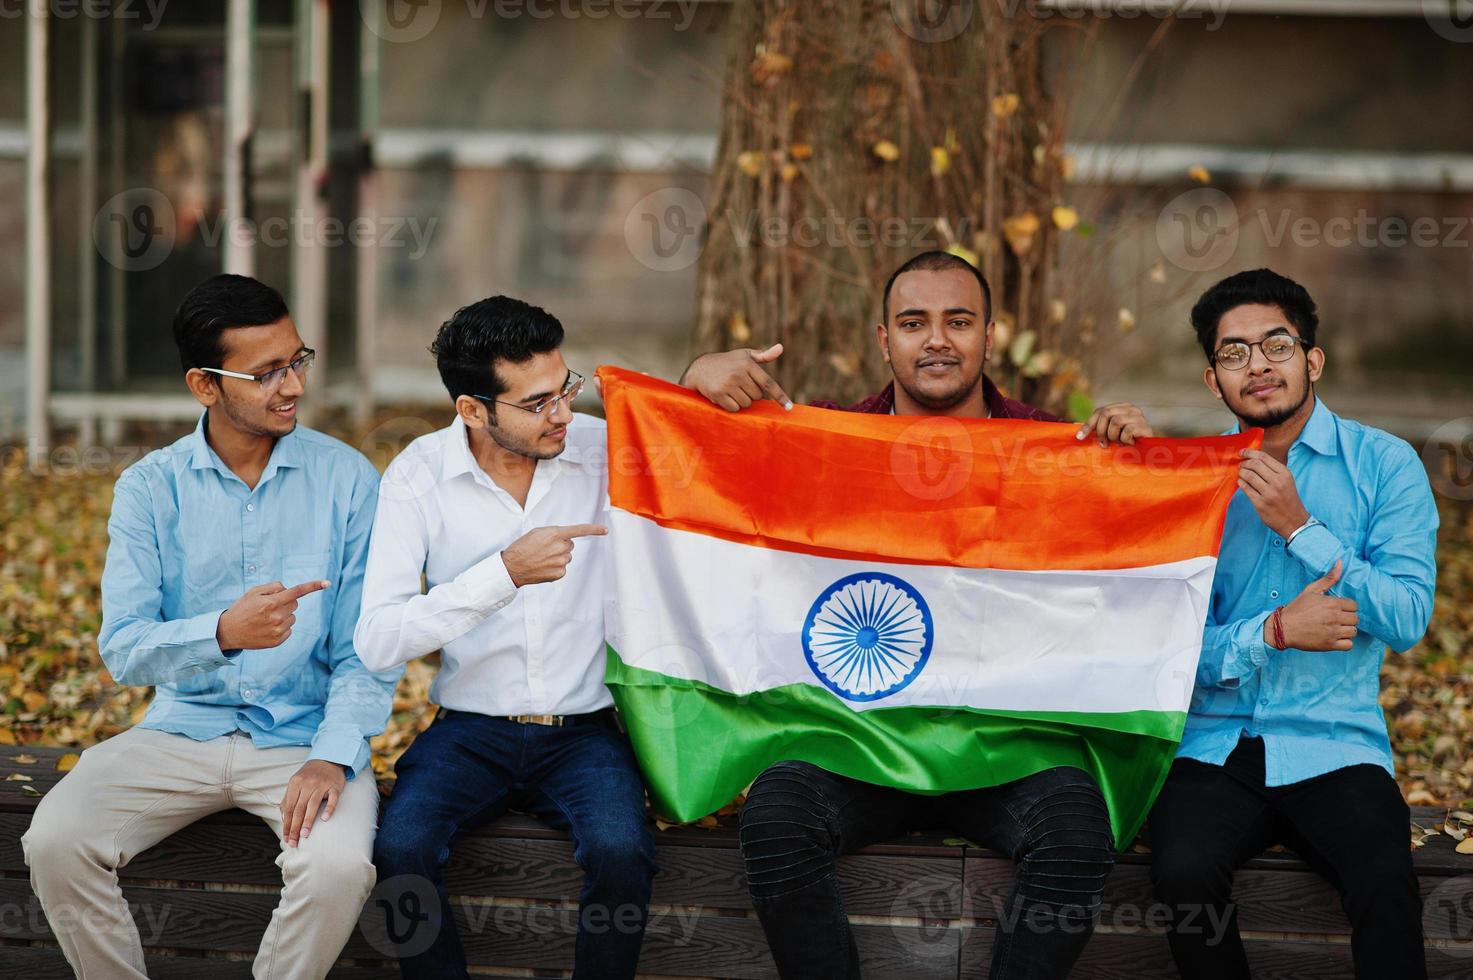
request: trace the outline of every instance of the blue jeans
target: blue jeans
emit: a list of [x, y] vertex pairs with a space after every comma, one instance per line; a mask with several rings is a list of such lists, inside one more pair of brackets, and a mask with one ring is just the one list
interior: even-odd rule
[[1057, 767], [996, 787], [926, 797], [841, 776], [801, 761], [785, 761], [767, 768], [753, 785], [741, 813], [741, 845], [750, 893], [782, 980], [835, 980], [859, 977], [861, 963], [835, 876], [835, 857], [913, 829], [947, 827], [973, 841], [1009, 853], [1019, 865], [1016, 886], [1002, 908], [993, 910], [998, 926], [989, 976], [994, 980], [1063, 980], [1093, 933], [1106, 879], [1113, 865], [1113, 840], [1107, 808], [1095, 781], [1080, 769]]
[[643, 938], [654, 870], [654, 842], [645, 815], [644, 786], [627, 739], [613, 727], [611, 711], [601, 719], [560, 727], [525, 724], [472, 713], [445, 711], [414, 742], [396, 764], [397, 781], [382, 818], [373, 853], [380, 881], [379, 897], [405, 978], [466, 978], [466, 960], [441, 874], [456, 835], [516, 807], [571, 835], [576, 863], [584, 870], [575, 949], [575, 979], [633, 977]]

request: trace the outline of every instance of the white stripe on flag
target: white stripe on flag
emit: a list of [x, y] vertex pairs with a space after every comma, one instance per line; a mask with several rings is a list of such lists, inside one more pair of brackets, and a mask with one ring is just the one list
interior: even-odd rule
[[[615, 507], [610, 514], [609, 558], [614, 586], [605, 609], [611, 644], [626, 664], [742, 695], [800, 683], [845, 689], [844, 703], [858, 710], [909, 705], [956, 706], [1003, 710], [1069, 712], [1184, 711], [1188, 708], [1216, 560], [1207, 556], [1156, 566], [1106, 571], [1015, 571], [853, 561], [768, 549], [661, 526]], [[891, 653], [868, 674], [853, 655], [860, 647], [875, 648]], [[803, 639], [805, 623], [823, 595], [828, 595], [809, 628], [808, 654]], [[922, 605], [929, 611], [931, 643], [925, 661], [919, 660], [927, 631]], [[859, 579], [834, 590], [849, 575]]]

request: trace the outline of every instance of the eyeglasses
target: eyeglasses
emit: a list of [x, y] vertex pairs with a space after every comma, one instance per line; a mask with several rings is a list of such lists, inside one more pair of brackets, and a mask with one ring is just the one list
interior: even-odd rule
[[289, 370], [295, 372], [299, 380], [305, 380], [306, 375], [315, 358], [315, 350], [305, 348], [302, 353], [285, 366], [261, 374], [255, 375], [215, 368], [200, 368], [205, 372], [245, 380], [257, 381], [265, 392], [275, 391], [285, 379]]
[[1236, 341], [1223, 344], [1213, 354], [1213, 363], [1227, 370], [1238, 370], [1248, 365], [1253, 347], [1260, 348], [1266, 360], [1272, 362], [1283, 362], [1289, 360], [1293, 355], [1297, 345], [1303, 345], [1307, 348], [1311, 345], [1302, 338], [1286, 334], [1274, 334], [1259, 342], [1247, 343]]
[[507, 405], [540, 417], [547, 409], [554, 407], [566, 399], [571, 403], [583, 389], [586, 378], [571, 369], [560, 394], [546, 398], [530, 407], [481, 395], [470, 396], [484, 402]]

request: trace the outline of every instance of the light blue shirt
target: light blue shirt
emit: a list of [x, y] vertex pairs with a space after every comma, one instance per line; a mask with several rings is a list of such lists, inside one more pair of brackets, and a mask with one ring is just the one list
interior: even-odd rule
[[[204, 415], [193, 433], [129, 466], [116, 482], [109, 526], [110, 541], [102, 581], [103, 619], [99, 640], [102, 659], [118, 684], [158, 687], [142, 726], [204, 740], [241, 730], [259, 747], [311, 746], [310, 758], [337, 762], [357, 774], [370, 760], [367, 738], [384, 730], [401, 668], [374, 674], [361, 663], [352, 644], [377, 496], [379, 474], [363, 455], [339, 441], [301, 426], [277, 441], [254, 491], [227, 468], [206, 441]], [[219, 616], [249, 589], [277, 580], [290, 587], [317, 578], [332, 584], [299, 600], [291, 636], [276, 648], [223, 652], [215, 639]]]
[[[1318, 401], [1286, 460], [1306, 510], [1325, 524], [1304, 530], [1287, 549], [1283, 538], [1262, 523], [1244, 492], [1234, 494], [1228, 509], [1190, 711], [1178, 755], [1221, 765], [1244, 734], [1263, 738], [1267, 785], [1285, 785], [1354, 764], [1373, 763], [1395, 774], [1384, 717], [1378, 704], [1379, 672], [1386, 646], [1403, 653], [1418, 642], [1428, 626], [1434, 600], [1437, 512], [1426, 473], [1416, 452], [1405, 442], [1385, 432], [1339, 417]], [[1328, 572], [1339, 559], [1342, 575], [1329, 594], [1356, 600], [1360, 626], [1351, 651], [1276, 650], [1263, 641], [1263, 624], [1275, 607], [1291, 602], [1310, 582]]]

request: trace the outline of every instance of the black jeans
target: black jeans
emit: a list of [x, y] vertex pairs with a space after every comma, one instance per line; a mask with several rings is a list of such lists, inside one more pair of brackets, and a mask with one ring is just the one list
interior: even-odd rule
[[[380, 883], [379, 898], [404, 978], [466, 978], [466, 960], [441, 872], [456, 834], [516, 807], [570, 833], [576, 861], [585, 872], [577, 923], [574, 978], [632, 978], [640, 954], [654, 869], [654, 841], [646, 819], [643, 783], [627, 739], [607, 720], [560, 727], [526, 724], [465, 712], [446, 712], [419, 736], [396, 764], [397, 782], [385, 808], [374, 849]], [[471, 928], [484, 931], [487, 917], [468, 916]]]
[[1018, 882], [1003, 908], [993, 911], [999, 921], [991, 978], [1065, 978], [1093, 931], [1105, 880], [1113, 864], [1112, 836], [1107, 809], [1095, 781], [1080, 769], [1056, 768], [998, 787], [927, 797], [846, 778], [804, 762], [786, 761], [768, 768], [756, 779], [741, 813], [741, 842], [749, 890], [781, 976], [786, 980], [832, 980], [859, 977], [860, 960], [835, 877], [835, 857], [914, 828], [947, 827], [975, 842], [1007, 852], [1018, 862]]
[[1262, 739], [1244, 737], [1222, 767], [1177, 758], [1149, 819], [1153, 856], [1152, 875], [1157, 897], [1173, 909], [1174, 925], [1168, 938], [1183, 980], [1251, 977], [1231, 895], [1234, 870], [1275, 843], [1285, 844], [1336, 887], [1351, 926], [1354, 975], [1361, 980], [1415, 980], [1426, 977], [1419, 889], [1408, 846], [1410, 813], [1393, 778], [1381, 767], [1364, 763], [1284, 786], [1266, 788]]

